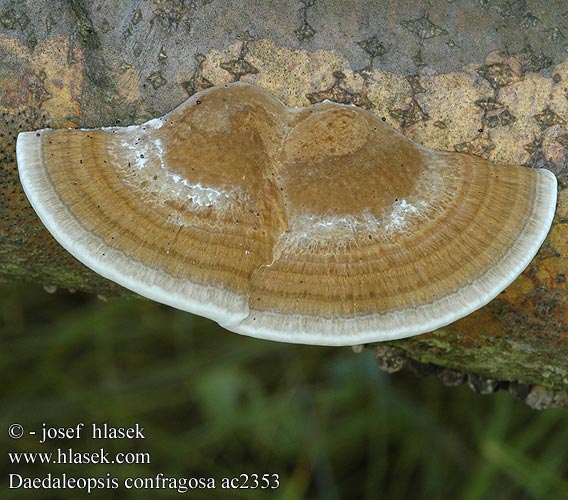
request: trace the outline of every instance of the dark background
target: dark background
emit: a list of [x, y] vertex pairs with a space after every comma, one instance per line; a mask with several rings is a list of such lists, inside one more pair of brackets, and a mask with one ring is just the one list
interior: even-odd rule
[[[0, 360], [0, 448], [3, 452], [66, 449], [96, 451], [102, 446], [113, 452], [149, 451], [152, 463], [143, 465], [94, 465], [8, 466], [6, 454], [2, 459], [1, 498], [83, 498], [88, 495], [75, 491], [8, 490], [6, 483], [8, 471], [42, 477], [48, 474], [77, 476], [155, 477], [160, 471], [170, 477], [232, 477], [244, 473], [279, 473], [281, 486], [276, 490], [188, 491], [186, 498], [462, 499], [568, 499], [568, 412], [562, 408], [535, 412], [506, 392], [483, 397], [464, 386], [446, 389], [436, 378], [419, 378], [409, 372], [387, 376], [378, 370], [369, 351], [356, 355], [350, 348], [330, 348], [283, 344], [253, 339], [226, 332], [210, 321], [144, 300], [98, 300], [94, 296], [60, 290], [51, 295], [36, 285], [3, 285], [0, 291], [0, 331], [3, 339]], [[98, 442], [90, 439], [52, 441], [41, 446], [32, 436], [10, 441], [6, 427], [16, 421], [29, 430], [40, 431], [42, 422], [56, 427], [73, 426], [80, 422], [129, 427], [139, 422], [147, 439]], [[181, 495], [163, 490], [128, 490], [96, 490], [89, 498], [157, 498]]]

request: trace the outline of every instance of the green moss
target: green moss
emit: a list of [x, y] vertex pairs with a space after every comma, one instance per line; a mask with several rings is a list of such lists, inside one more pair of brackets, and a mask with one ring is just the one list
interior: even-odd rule
[[498, 338], [483, 336], [473, 345], [456, 332], [446, 328], [424, 336], [389, 343], [404, 350], [410, 358], [421, 362], [458, 370], [465, 373], [474, 374], [501, 381], [514, 381], [538, 385], [557, 390], [565, 390], [568, 386], [568, 370], [561, 368], [566, 363], [562, 353], [550, 344], [539, 349], [535, 347], [534, 340], [525, 342], [518, 338]]

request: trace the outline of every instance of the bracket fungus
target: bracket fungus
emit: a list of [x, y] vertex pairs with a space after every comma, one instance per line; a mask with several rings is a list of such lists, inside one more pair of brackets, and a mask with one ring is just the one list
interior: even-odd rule
[[497, 165], [478, 157], [426, 149], [394, 131], [371, 113], [356, 107], [326, 102], [303, 108], [289, 108], [258, 87], [238, 82], [200, 92], [163, 117], [136, 126], [81, 130], [42, 130], [18, 135], [17, 158], [21, 181], [30, 202], [49, 231], [73, 255], [96, 272], [148, 298], [213, 319], [228, 330], [256, 337], [307, 344], [352, 345], [405, 337], [433, 331], [485, 305], [515, 279], [532, 260], [549, 231], [556, 205], [556, 178], [549, 170]]

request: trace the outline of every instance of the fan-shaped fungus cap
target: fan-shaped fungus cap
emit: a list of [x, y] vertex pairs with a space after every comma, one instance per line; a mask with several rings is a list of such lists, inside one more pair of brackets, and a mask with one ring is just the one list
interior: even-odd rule
[[200, 92], [168, 114], [139, 126], [105, 128], [97, 130], [45, 130], [19, 134], [17, 145], [19, 172], [27, 196], [46, 227], [69, 252], [98, 273], [142, 295], [174, 307], [212, 318], [229, 330], [257, 337], [308, 344], [351, 345], [421, 334], [446, 325], [486, 304], [517, 277], [539, 249], [550, 227], [556, 204], [556, 178], [548, 170], [496, 165], [477, 157], [427, 150], [397, 133], [365, 110], [327, 102], [306, 108], [290, 109], [256, 86], [237, 83]]

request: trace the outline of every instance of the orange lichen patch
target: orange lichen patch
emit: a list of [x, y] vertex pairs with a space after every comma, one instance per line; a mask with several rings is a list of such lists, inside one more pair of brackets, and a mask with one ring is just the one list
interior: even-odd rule
[[[389, 110], [403, 105], [404, 99], [410, 96], [410, 87], [404, 77], [377, 71], [370, 71], [370, 77], [368, 82], [359, 74], [352, 70], [347, 59], [335, 51], [316, 51], [296, 50], [284, 47], [280, 47], [270, 40], [263, 39], [256, 41], [238, 42], [221, 51], [213, 50], [204, 56], [201, 65], [201, 77], [216, 85], [226, 84], [236, 77], [230, 73], [230, 64], [248, 68], [249, 72], [239, 77], [241, 81], [258, 85], [267, 90], [290, 107], [310, 105], [309, 95], [314, 94], [333, 97], [333, 91], [325, 92], [337, 85], [350, 94], [365, 94], [378, 115], [387, 117], [388, 123], [396, 127], [396, 123], [389, 115]], [[337, 79], [336, 74], [342, 74], [340, 85]]]
[[558, 125], [552, 126], [545, 130], [542, 140], [542, 150], [546, 160], [555, 164], [561, 164], [566, 156], [566, 147], [558, 141], [564, 142], [564, 136], [568, 136], [568, 128], [564, 125]]
[[566, 235], [568, 229], [568, 225], [565, 223], [558, 223], [552, 227], [549, 235], [549, 239], [550, 243], [553, 247], [561, 256], [568, 257], [568, 239]]
[[[412, 138], [429, 147], [447, 150], [453, 150], [455, 145], [470, 141], [479, 136], [479, 128], [484, 110], [475, 102], [486, 101], [494, 94], [488, 82], [479, 82], [479, 77], [472, 73], [466, 72], [456, 72], [447, 74], [425, 74], [421, 76], [420, 81], [421, 87], [425, 90], [416, 96], [417, 101], [428, 116], [427, 126], [421, 122], [409, 129], [409, 134]], [[443, 123], [444, 127], [435, 124]], [[440, 95], [444, 95], [444, 99], [440, 99]]]
[[400, 131], [400, 124], [392, 115], [392, 110], [406, 109], [412, 104], [413, 100], [412, 89], [410, 84], [407, 79], [402, 76], [378, 71], [372, 71], [372, 81], [367, 91], [367, 95], [372, 105], [372, 108], [375, 114], [382, 119], [390, 126]]
[[247, 52], [247, 60], [258, 72], [246, 76], [246, 81], [265, 88], [278, 98], [290, 106], [305, 106], [310, 104], [306, 96], [315, 90], [329, 88], [334, 84], [333, 72], [341, 71], [348, 75], [351, 82], [356, 81], [360, 89], [362, 85], [362, 79], [354, 76], [346, 59], [334, 51], [319, 51], [309, 52], [305, 50], [295, 50], [283, 47], [279, 47], [269, 40], [261, 40], [255, 43], [251, 43]]
[[275, 340], [332, 345], [356, 344], [421, 334], [445, 325], [485, 305], [517, 277], [538, 250], [551, 225], [556, 199], [556, 179], [549, 171], [497, 165], [476, 157], [428, 150], [397, 133], [372, 114], [354, 106], [327, 102], [304, 108], [289, 108], [260, 88], [239, 82], [202, 91], [168, 114], [138, 126], [89, 130], [44, 130], [20, 134], [17, 150], [20, 176], [29, 199], [49, 230], [71, 253], [100, 274], [155, 300], [212, 318], [232, 331]]
[[518, 303], [526, 299], [527, 295], [534, 290], [535, 286], [534, 282], [529, 278], [522, 273], [516, 280], [499, 295], [500, 299], [506, 300], [511, 303]]
[[[568, 189], [566, 188], [560, 190], [558, 194], [557, 211], [557, 216], [559, 220], [564, 220], [564, 222], [568, 222]], [[563, 254], [564, 256], [568, 256], [568, 254]]]
[[562, 290], [566, 291], [568, 288], [567, 282], [568, 278], [568, 257], [550, 257], [539, 263], [536, 277], [547, 290]]
[[566, 98], [566, 93], [568, 90], [568, 61], [565, 61], [554, 67], [552, 80], [554, 84], [551, 90], [549, 100], [550, 104], [549, 105], [554, 112], [561, 116], [568, 117], [568, 102]]
[[527, 145], [542, 134], [541, 124], [534, 118], [548, 108], [550, 104], [550, 94], [554, 85], [552, 79], [544, 77], [538, 74], [529, 74], [522, 80], [500, 88], [498, 94], [498, 101], [517, 119], [506, 127], [498, 127], [492, 130], [492, 137], [495, 144], [495, 150], [492, 157], [498, 161], [509, 162], [520, 164], [526, 164], [530, 157], [530, 153], [519, 145]]
[[[57, 36], [38, 44], [32, 51], [25, 45], [14, 39], [4, 35], [0, 35], [0, 47], [6, 51], [18, 61], [18, 65], [23, 73], [21, 78], [16, 78], [12, 75], [0, 84], [3, 91], [3, 96], [0, 100], [0, 109], [14, 110], [14, 102], [2, 104], [10, 95], [19, 100], [21, 106], [39, 108], [43, 111], [48, 113], [52, 122], [62, 126], [68, 126], [72, 125], [67, 117], [80, 115], [80, 103], [78, 98], [81, 94], [83, 82], [82, 53], [80, 49], [70, 49], [69, 38], [62, 36]], [[69, 62], [70, 54], [73, 62]]]
[[[212, 50], [207, 53], [203, 62], [202, 63], [202, 76], [213, 83], [215, 85], [219, 85], [231, 83], [233, 79], [232, 75], [220, 66], [228, 60], [239, 58], [241, 43], [233, 44], [226, 49], [222, 51], [215, 49]], [[184, 75], [188, 68], [182, 68], [183, 73]], [[179, 78], [183, 80], [187, 78]]]
[[487, 338], [497, 339], [505, 336], [507, 332], [502, 323], [496, 319], [492, 312], [487, 308], [483, 308], [467, 316], [458, 320], [450, 327], [453, 331], [460, 332], [467, 332], [459, 336], [461, 344], [464, 348], [472, 347], [483, 341], [482, 339]]

